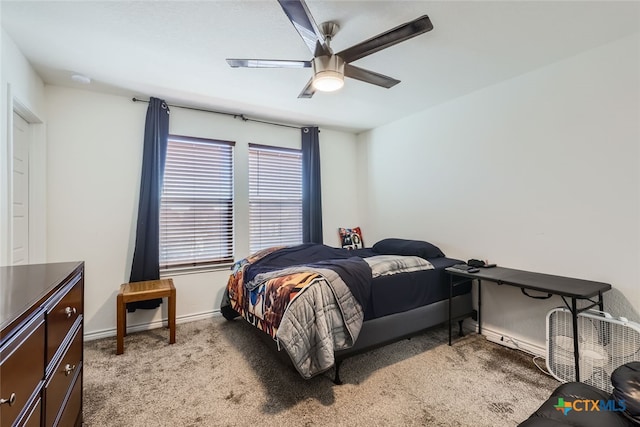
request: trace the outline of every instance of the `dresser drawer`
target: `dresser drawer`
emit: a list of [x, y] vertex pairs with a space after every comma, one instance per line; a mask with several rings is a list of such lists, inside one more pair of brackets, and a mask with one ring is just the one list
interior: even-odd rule
[[42, 401], [40, 397], [38, 397], [32, 406], [26, 411], [22, 420], [18, 424], [19, 427], [41, 427], [42, 411]]
[[77, 275], [72, 279], [70, 284], [65, 287], [60, 294], [60, 298], [47, 312], [47, 365], [52, 361], [56, 353], [78, 317], [83, 313], [83, 280], [81, 275]]
[[78, 324], [73, 339], [68, 348], [51, 374], [49, 379], [45, 386], [45, 426], [51, 426], [55, 425], [56, 420], [74, 379], [79, 376], [79, 372], [82, 368], [83, 342], [82, 329], [80, 324]]
[[75, 382], [57, 426], [63, 427], [80, 426], [82, 425], [82, 373], [81, 371], [75, 381]]
[[40, 311], [16, 334], [3, 343], [0, 349], [0, 398], [14, 401], [0, 404], [0, 426], [12, 426], [22, 412], [32, 396], [40, 391], [45, 369], [43, 348], [45, 337], [44, 312]]

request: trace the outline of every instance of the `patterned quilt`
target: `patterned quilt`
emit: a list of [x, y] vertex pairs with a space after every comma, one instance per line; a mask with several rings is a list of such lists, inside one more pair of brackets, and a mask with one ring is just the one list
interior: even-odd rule
[[[371, 278], [371, 268], [362, 258], [356, 257], [318, 261], [325, 256], [325, 249], [301, 244], [301, 248], [268, 248], [236, 263], [228, 281], [225, 298], [232, 309], [253, 325], [271, 336], [287, 351], [297, 369], [303, 377], [309, 378], [330, 368], [334, 363], [334, 352], [351, 347], [357, 338], [364, 318], [364, 306], [368, 298]], [[302, 259], [309, 259], [316, 262], [295, 264], [299, 254]], [[294, 265], [281, 267], [283, 256]]]
[[227, 287], [232, 308], [252, 325], [265, 332], [275, 339], [283, 315], [292, 300], [306, 287], [321, 277], [318, 273], [309, 271], [286, 274], [261, 282], [251, 290], [247, 289], [243, 281], [243, 271], [241, 270], [230, 277]]

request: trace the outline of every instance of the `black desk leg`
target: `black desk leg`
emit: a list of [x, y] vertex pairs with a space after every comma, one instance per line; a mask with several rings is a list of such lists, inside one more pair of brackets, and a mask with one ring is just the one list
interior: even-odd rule
[[579, 352], [578, 341], [577, 310], [576, 298], [574, 297], [570, 300], [572, 300], [572, 306], [571, 313], [572, 311], [573, 334], [574, 351], [575, 371], [575, 381], [580, 383]]
[[452, 305], [453, 283], [453, 276], [451, 273], [450, 276], [449, 296], [448, 309], [448, 317], [449, 339], [449, 346], [453, 345], [452, 344]]
[[481, 281], [482, 280], [478, 279], [478, 334], [480, 335], [482, 334], [481, 311], [481, 302], [482, 304], [481, 291], [482, 287], [481, 286]]
[[602, 311], [603, 313], [604, 309], [603, 298], [602, 293], [600, 290], [598, 293], [599, 301], [598, 303], [600, 311]]

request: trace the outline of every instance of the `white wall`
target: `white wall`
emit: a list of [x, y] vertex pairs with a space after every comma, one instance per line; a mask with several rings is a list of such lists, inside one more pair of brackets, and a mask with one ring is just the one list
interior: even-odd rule
[[[323, 235], [324, 243], [330, 246], [339, 246], [338, 231], [339, 226], [349, 228], [361, 225], [360, 219], [366, 215], [357, 199], [362, 190], [358, 186], [358, 178], [357, 139], [355, 135], [322, 128], [320, 133], [321, 157], [322, 194], [323, 216]], [[363, 231], [365, 244], [369, 244], [365, 230]]]
[[[92, 338], [115, 334], [115, 299], [120, 284], [128, 281], [134, 244], [144, 127], [147, 103], [134, 103], [128, 98], [51, 86], [46, 86], [49, 149], [48, 162], [48, 253], [50, 262], [84, 260], [86, 264], [85, 305], [85, 334]], [[235, 141], [235, 171], [234, 184], [236, 195], [235, 213], [236, 235], [235, 257], [240, 259], [248, 254], [248, 143], [253, 143], [300, 148], [300, 130], [238, 120], [230, 117], [172, 107], [170, 119], [170, 132], [174, 134]], [[354, 164], [356, 149], [356, 136], [349, 134], [321, 129], [320, 137], [323, 179], [323, 200], [325, 244], [337, 245], [337, 227], [344, 221], [358, 222], [357, 206], [347, 203], [355, 197], [355, 172], [347, 170], [339, 180], [330, 173], [331, 165], [344, 161]], [[177, 314], [180, 322], [210, 315], [218, 308], [229, 272], [223, 271], [173, 276], [177, 291]], [[161, 310], [139, 310], [129, 316], [128, 325], [157, 325], [162, 315], [166, 317], [166, 303]]]
[[[471, 258], [488, 259], [503, 266], [612, 283], [615, 290], [605, 294], [605, 310], [640, 322], [640, 173], [640, 42], [637, 34], [496, 85], [361, 135], [359, 147], [361, 162], [361, 186], [368, 191], [362, 201], [368, 214], [364, 225], [374, 240], [393, 236], [428, 240], [441, 247], [448, 256], [465, 260]], [[525, 298], [517, 289], [488, 284], [483, 287], [483, 327], [541, 348], [545, 340], [545, 313], [552, 307], [563, 305], [559, 296], [545, 302]]]
[[11, 260], [11, 222], [12, 210], [11, 206], [12, 196], [12, 141], [13, 111], [18, 112], [30, 125], [29, 135], [30, 143], [30, 209], [30, 263], [44, 262], [46, 257], [45, 249], [46, 245], [46, 193], [45, 189], [46, 169], [46, 146], [44, 116], [44, 84], [4, 29], [0, 29], [1, 62], [0, 75], [1, 79], [0, 116], [0, 265], [9, 265]]

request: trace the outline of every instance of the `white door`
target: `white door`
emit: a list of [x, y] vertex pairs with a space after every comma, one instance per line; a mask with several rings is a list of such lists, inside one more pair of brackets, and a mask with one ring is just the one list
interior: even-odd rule
[[29, 142], [29, 124], [20, 116], [14, 112], [13, 115], [13, 156], [12, 221], [12, 265], [24, 264], [28, 264], [29, 260]]

